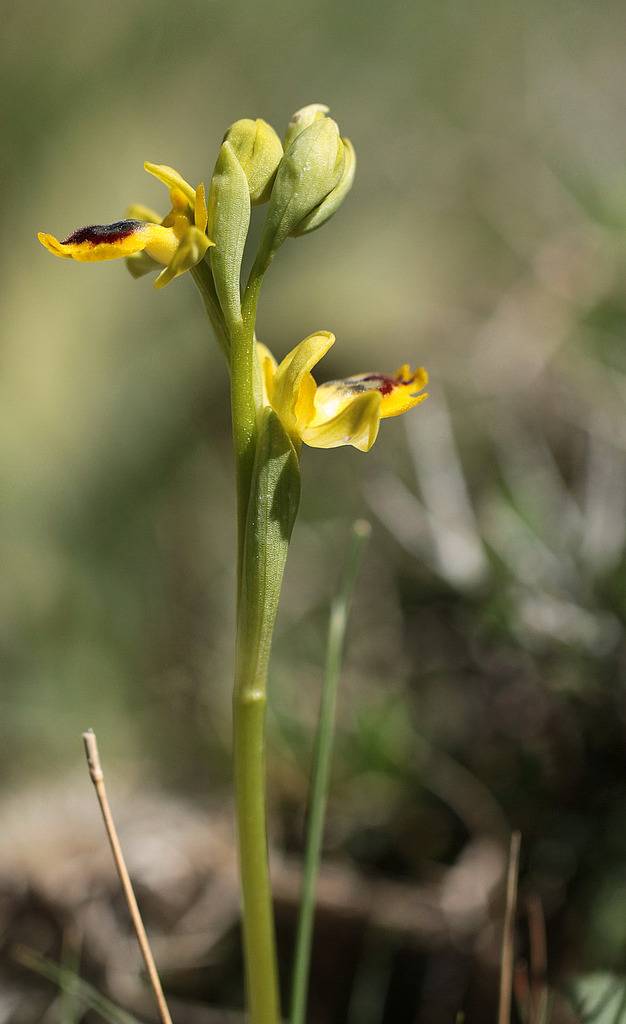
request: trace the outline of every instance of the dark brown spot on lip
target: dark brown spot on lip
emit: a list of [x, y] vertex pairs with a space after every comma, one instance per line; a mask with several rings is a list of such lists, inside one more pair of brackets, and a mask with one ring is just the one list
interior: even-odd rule
[[395, 387], [399, 382], [397, 379], [383, 374], [371, 374], [361, 378], [364, 383], [376, 382], [376, 388], [383, 396], [391, 393]]
[[142, 221], [134, 220], [124, 220], [105, 225], [91, 225], [78, 229], [65, 239], [61, 244], [89, 244], [93, 246], [105, 243], [114, 243], [131, 235], [144, 225]]

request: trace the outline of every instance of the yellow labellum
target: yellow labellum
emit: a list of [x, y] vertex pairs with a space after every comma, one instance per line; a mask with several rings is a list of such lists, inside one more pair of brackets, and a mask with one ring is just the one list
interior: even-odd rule
[[92, 225], [79, 229], [62, 241], [49, 233], [41, 232], [37, 236], [46, 249], [59, 257], [72, 259], [82, 262], [93, 262], [126, 257], [145, 250], [156, 260], [166, 264], [173, 254], [178, 243], [172, 230], [152, 223], [136, 220], [126, 220], [107, 225]]
[[414, 407], [428, 397], [424, 389], [427, 383], [427, 372], [421, 367], [412, 372], [408, 364], [403, 364], [394, 374], [364, 373], [318, 386], [310, 372], [336, 340], [330, 332], [317, 332], [300, 343], [278, 365], [267, 347], [257, 342], [257, 354], [261, 371], [264, 401], [273, 407], [296, 444], [303, 442], [313, 447], [324, 448], [351, 445], [362, 451], [368, 451], [376, 440], [381, 419], [399, 415]]

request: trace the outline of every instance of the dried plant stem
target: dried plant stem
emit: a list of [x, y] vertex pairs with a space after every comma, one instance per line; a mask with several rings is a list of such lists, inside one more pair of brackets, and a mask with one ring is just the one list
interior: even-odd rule
[[498, 1024], [509, 1024], [511, 1015], [512, 988], [513, 980], [514, 954], [514, 936], [521, 837], [520, 832], [516, 831], [511, 834], [506, 890], [506, 902], [502, 942], [500, 985], [498, 1019]]
[[94, 785], [115, 864], [122, 887], [137, 939], [155, 997], [162, 1024], [172, 1024], [171, 1018], [134, 892], [123, 855], [116, 828], [112, 816], [106, 792], [103, 773], [100, 761], [96, 737], [92, 729], [82, 734], [90, 776]]

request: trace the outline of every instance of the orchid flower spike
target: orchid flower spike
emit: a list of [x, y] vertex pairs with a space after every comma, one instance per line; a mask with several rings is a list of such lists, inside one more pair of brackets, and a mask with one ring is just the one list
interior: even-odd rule
[[125, 258], [131, 274], [137, 278], [160, 266], [164, 268], [155, 280], [155, 287], [161, 288], [199, 263], [213, 243], [206, 234], [207, 212], [204, 187], [201, 183], [195, 189], [176, 171], [168, 166], [145, 163], [145, 169], [168, 187], [172, 208], [165, 218], [144, 206], [137, 204], [127, 209], [127, 218], [107, 225], [92, 225], [76, 230], [63, 241], [46, 232], [38, 232], [38, 238], [42, 245], [56, 256], [83, 262], [91, 262]]
[[334, 344], [335, 338], [330, 332], [322, 331], [314, 334], [302, 341], [278, 364], [267, 347], [257, 341], [257, 356], [260, 364], [264, 403], [275, 410], [298, 451], [302, 442], [312, 447], [323, 448], [351, 445], [361, 451], [368, 451], [376, 441], [381, 419], [401, 415], [429, 397], [424, 390], [428, 380], [427, 371], [421, 367], [411, 371], [409, 364], [403, 364], [393, 375], [377, 372], [365, 373], [317, 385], [310, 371]]

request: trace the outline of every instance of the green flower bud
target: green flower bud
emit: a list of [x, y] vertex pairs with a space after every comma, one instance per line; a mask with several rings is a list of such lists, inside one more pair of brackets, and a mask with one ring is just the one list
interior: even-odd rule
[[[340, 136], [336, 122], [325, 115], [321, 105], [312, 105], [295, 114], [286, 137], [291, 139], [279, 166], [272, 191], [259, 254], [259, 265], [266, 267], [277, 249], [287, 238], [314, 229], [307, 226], [308, 220], [345, 177], [346, 147]], [[315, 226], [319, 226], [336, 209], [351, 181], [350, 175], [354, 170], [354, 166], [345, 179], [348, 184], [330, 210]], [[353, 151], [350, 145], [347, 162], [354, 164]]]
[[288, 126], [284, 141], [284, 147], [286, 151], [295, 139], [304, 129], [317, 120], [323, 119], [329, 113], [329, 107], [324, 104], [315, 103], [304, 107], [294, 113]]
[[224, 140], [230, 144], [247, 178], [251, 203], [255, 205], [267, 201], [270, 195], [276, 172], [283, 155], [283, 147], [275, 130], [264, 120], [241, 119], [235, 122], [228, 131]]
[[301, 222], [292, 234], [299, 236], [312, 232], [324, 224], [336, 211], [351, 188], [354, 180], [356, 165], [356, 158], [354, 148], [348, 139], [343, 139], [344, 153], [343, 171], [340, 179], [336, 186], [316, 208], [306, 217]]
[[221, 146], [210, 186], [208, 201], [208, 234], [215, 244], [211, 252], [211, 265], [216, 288], [222, 309], [228, 323], [238, 320], [241, 314], [240, 274], [242, 258], [250, 220], [250, 195], [247, 177], [230, 142], [226, 140]]

